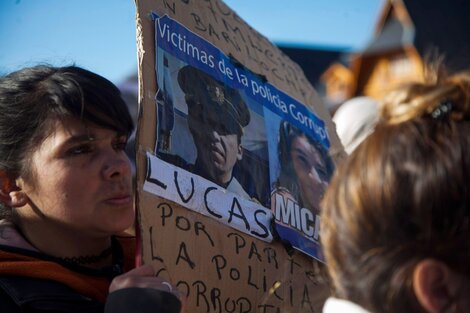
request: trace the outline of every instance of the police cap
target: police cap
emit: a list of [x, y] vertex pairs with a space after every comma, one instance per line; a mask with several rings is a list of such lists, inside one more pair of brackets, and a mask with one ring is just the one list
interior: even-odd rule
[[246, 104], [237, 90], [217, 80], [203, 71], [189, 65], [180, 68], [178, 75], [178, 82], [180, 87], [185, 94], [186, 100], [189, 106], [192, 100], [203, 105], [205, 109], [223, 112], [230, 117], [242, 128], [249, 124], [250, 118], [250, 114]]

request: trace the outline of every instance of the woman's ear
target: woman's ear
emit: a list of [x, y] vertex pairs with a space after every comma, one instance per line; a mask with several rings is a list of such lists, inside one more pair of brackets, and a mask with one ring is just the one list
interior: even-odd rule
[[437, 313], [444, 312], [451, 304], [454, 300], [452, 293], [452, 276], [447, 265], [439, 261], [432, 259], [424, 259], [417, 264], [413, 272], [413, 289], [417, 299], [421, 306], [429, 313]]
[[26, 195], [17, 185], [15, 179], [14, 179], [4, 171], [0, 170], [0, 202], [4, 203], [7, 207], [19, 207], [23, 206], [27, 203], [28, 199]]

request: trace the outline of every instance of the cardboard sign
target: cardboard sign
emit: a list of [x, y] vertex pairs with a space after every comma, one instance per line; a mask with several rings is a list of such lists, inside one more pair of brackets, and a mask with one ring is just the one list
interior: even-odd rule
[[267, 40], [247, 25], [221, 1], [137, 1], [137, 32], [139, 63], [140, 113], [138, 131], [137, 172], [137, 192], [142, 262], [151, 264], [187, 295], [189, 312], [318, 312], [329, 293], [320, 270], [323, 257], [319, 243], [319, 202], [334, 168], [334, 161], [344, 155], [327, 112], [300, 69]]

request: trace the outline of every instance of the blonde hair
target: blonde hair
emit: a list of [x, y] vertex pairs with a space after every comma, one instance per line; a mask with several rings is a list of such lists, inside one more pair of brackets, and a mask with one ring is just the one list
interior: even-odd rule
[[387, 94], [384, 98], [381, 109], [381, 113], [382, 122], [393, 125], [412, 120], [416, 118], [432, 114], [445, 101], [449, 102], [457, 106], [449, 112], [450, 116], [453, 120], [469, 119], [470, 105], [470, 72], [463, 72], [449, 76], [442, 67], [432, 68], [431, 67], [426, 70], [424, 83], [411, 83], [403, 86]]
[[336, 296], [355, 302], [373, 312], [423, 312], [414, 295], [410, 278], [414, 266], [423, 258], [434, 258], [440, 260], [456, 271], [470, 278], [468, 266], [470, 258], [470, 204], [470, 74], [466, 72], [448, 76], [444, 71], [430, 70], [425, 82], [406, 85], [392, 92], [385, 98], [381, 111], [381, 118], [375, 130], [338, 168], [327, 191], [322, 205], [321, 234], [327, 263]]

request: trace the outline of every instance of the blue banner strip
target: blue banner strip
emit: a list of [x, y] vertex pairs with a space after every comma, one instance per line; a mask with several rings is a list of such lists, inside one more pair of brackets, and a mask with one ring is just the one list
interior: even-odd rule
[[155, 21], [155, 37], [157, 46], [188, 64], [206, 72], [215, 78], [231, 87], [244, 91], [246, 95], [289, 122], [322, 144], [325, 148], [329, 149], [330, 145], [325, 123], [305, 106], [296, 100], [265, 81], [260, 77], [239, 64], [234, 64], [231, 59], [216, 47], [166, 15], [160, 18], [154, 12], [152, 16]]

